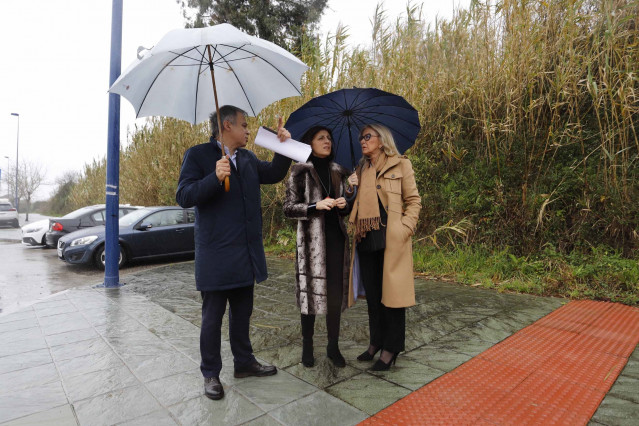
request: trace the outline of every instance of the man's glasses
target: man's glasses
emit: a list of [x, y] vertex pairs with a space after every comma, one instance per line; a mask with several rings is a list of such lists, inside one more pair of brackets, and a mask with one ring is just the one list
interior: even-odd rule
[[374, 135], [370, 133], [368, 133], [364, 135], [360, 135], [358, 139], [361, 143], [362, 140], [368, 141], [373, 137], [379, 137], [379, 135]]

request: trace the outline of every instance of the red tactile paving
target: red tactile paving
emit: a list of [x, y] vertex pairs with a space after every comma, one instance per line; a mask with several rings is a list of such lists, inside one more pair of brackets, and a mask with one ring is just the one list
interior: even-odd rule
[[627, 362], [628, 357], [639, 342], [639, 309], [614, 303], [589, 301], [575, 301], [564, 306], [485, 351], [481, 354], [366, 420], [363, 424], [424, 425], [502, 425], [553, 424], [586, 425]]

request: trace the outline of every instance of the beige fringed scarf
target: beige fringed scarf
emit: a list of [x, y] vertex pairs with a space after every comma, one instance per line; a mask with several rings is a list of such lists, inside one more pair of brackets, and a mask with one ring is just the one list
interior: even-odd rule
[[365, 236], [368, 231], [379, 229], [381, 222], [378, 198], [376, 188], [376, 182], [377, 172], [381, 170], [385, 164], [387, 158], [386, 154], [382, 151], [376, 160], [375, 167], [371, 166], [370, 160], [366, 160], [362, 167], [358, 191], [358, 206], [349, 219], [351, 226], [355, 226], [354, 234], [355, 238], [355, 242], [359, 242]]

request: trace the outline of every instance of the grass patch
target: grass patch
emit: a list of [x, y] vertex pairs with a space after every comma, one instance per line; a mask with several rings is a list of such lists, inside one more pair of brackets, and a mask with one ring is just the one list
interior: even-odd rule
[[552, 247], [547, 247], [540, 253], [529, 256], [516, 256], [507, 248], [500, 251], [494, 251], [482, 246], [458, 246], [454, 248], [438, 249], [429, 245], [416, 245], [414, 251], [415, 273], [453, 280], [459, 283], [504, 291], [509, 291], [547, 296], [556, 296], [578, 299], [604, 300], [632, 305], [639, 305], [639, 265], [636, 260], [624, 258], [620, 253], [602, 248], [592, 248], [582, 251], [574, 251], [569, 254], [562, 254]]

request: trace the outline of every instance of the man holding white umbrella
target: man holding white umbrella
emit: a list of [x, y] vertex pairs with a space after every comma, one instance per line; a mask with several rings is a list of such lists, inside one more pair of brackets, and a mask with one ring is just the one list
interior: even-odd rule
[[[200, 346], [201, 356], [201, 370], [204, 376], [205, 395], [212, 399], [222, 399], [224, 392], [219, 376], [222, 366], [220, 350], [222, 321], [228, 300], [229, 306], [229, 336], [234, 359], [235, 378], [276, 375], [276, 367], [260, 365], [253, 356], [249, 333], [249, 323], [252, 312], [254, 283], [267, 279], [266, 263], [262, 240], [262, 228], [260, 184], [272, 184], [280, 181], [286, 176], [291, 160], [276, 153], [272, 162], [260, 161], [251, 151], [244, 149], [249, 135], [244, 111], [230, 105], [219, 109], [226, 156], [222, 156], [216, 113], [211, 116], [212, 135], [210, 142], [190, 148], [184, 155], [176, 196], [177, 203], [184, 208], [195, 206], [196, 214], [195, 242], [196, 246], [195, 271], [197, 289], [201, 291], [203, 302]], [[290, 138], [290, 133], [283, 126], [280, 118], [278, 137], [282, 142]], [[224, 179], [230, 178], [230, 192], [224, 192]]]

